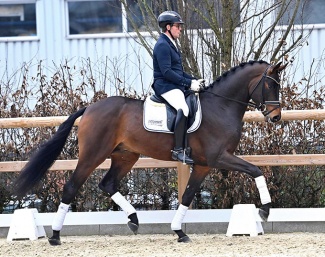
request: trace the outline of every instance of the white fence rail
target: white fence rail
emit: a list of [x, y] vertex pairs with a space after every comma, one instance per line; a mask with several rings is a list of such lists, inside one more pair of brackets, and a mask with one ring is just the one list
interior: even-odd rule
[[[129, 220], [123, 211], [108, 211], [106, 212], [71, 212], [67, 213], [64, 223], [64, 225], [99, 225], [104, 224], [108, 225], [112, 224], [126, 224]], [[268, 222], [325, 222], [325, 208], [276, 208], [271, 210]], [[232, 209], [222, 209], [218, 210], [214, 209], [205, 209], [203, 210], [188, 210], [183, 223], [229, 223]], [[140, 224], [158, 224], [171, 223], [176, 211], [172, 210], [157, 210], [153, 211], [137, 211], [139, 222]], [[36, 225], [51, 226], [55, 213], [35, 213]], [[14, 214], [0, 214], [0, 227], [9, 227]], [[258, 219], [256, 220], [260, 221], [262, 220]]]

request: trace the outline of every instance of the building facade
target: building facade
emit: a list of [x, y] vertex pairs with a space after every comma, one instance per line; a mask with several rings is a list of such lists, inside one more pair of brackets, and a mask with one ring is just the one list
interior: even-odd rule
[[[95, 1], [83, 0], [14, 0], [10, 1], [0, 0], [0, 77], [2, 82], [13, 81], [19, 85], [19, 79], [13, 80], [19, 70], [28, 69], [29, 74], [37, 74], [40, 61], [45, 68], [44, 72], [50, 77], [60, 65], [68, 64], [78, 73], [85, 66], [93, 66], [94, 76], [98, 83], [105, 83], [100, 77], [108, 72], [109, 82], [116, 86], [122, 82], [127, 89], [134, 88], [139, 93], [148, 93], [152, 80], [152, 59], [150, 53], [140, 44], [136, 34], [132, 30], [132, 25], [128, 22], [124, 8], [118, 0], [99, 0]], [[324, 18], [325, 4], [324, 0], [308, 0], [310, 4], [309, 9], [310, 22], [303, 27], [299, 26], [299, 20], [293, 30], [302, 31], [310, 36], [297, 51], [293, 51], [288, 60], [293, 60], [290, 71], [287, 75], [297, 84], [308, 76], [312, 79], [310, 86], [314, 88], [325, 85], [324, 61], [325, 49], [323, 42], [325, 38], [325, 22]], [[137, 1], [127, 0], [128, 4], [133, 8], [136, 20], [141, 22], [141, 15], [137, 15]], [[275, 14], [268, 20], [266, 19], [263, 26], [269, 26], [277, 15]], [[104, 87], [109, 95], [115, 94], [114, 87]], [[151, 45], [155, 44], [155, 39], [148, 33], [146, 37]], [[264, 6], [265, 0], [256, 0], [256, 8]], [[276, 29], [280, 35], [284, 27], [280, 27]], [[245, 45], [253, 44], [246, 37]], [[240, 51], [245, 52], [245, 47], [241, 46]], [[239, 28], [238, 34], [243, 33]], [[295, 40], [293, 35], [290, 40]]]

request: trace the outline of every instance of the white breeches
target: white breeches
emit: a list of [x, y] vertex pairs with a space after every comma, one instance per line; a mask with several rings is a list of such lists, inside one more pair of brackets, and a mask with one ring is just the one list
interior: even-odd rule
[[172, 90], [167, 92], [161, 95], [166, 101], [178, 111], [180, 109], [182, 110], [184, 115], [187, 117], [188, 117], [189, 111], [189, 109], [185, 100], [185, 97], [183, 92], [179, 89], [174, 89]]

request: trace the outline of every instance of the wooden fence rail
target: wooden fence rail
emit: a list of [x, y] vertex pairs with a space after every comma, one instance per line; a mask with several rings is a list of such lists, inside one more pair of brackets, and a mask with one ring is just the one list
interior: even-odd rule
[[[298, 166], [305, 165], [325, 165], [325, 154], [293, 154], [289, 155], [253, 155], [237, 156], [257, 166], [287, 166], [294, 165]], [[140, 158], [133, 168], [178, 168], [179, 162], [171, 161], [163, 161], [150, 158]], [[10, 161], [6, 162], [0, 162], [0, 172], [19, 172], [25, 165], [28, 161]], [[53, 171], [62, 170], [75, 170], [78, 160], [76, 159], [74, 160], [56, 160], [49, 170]], [[111, 163], [111, 159], [106, 159], [102, 164], [97, 167], [97, 169], [109, 169]], [[180, 166], [186, 166], [185, 164]]]
[[[258, 166], [274, 166], [297, 165], [325, 165], [325, 154], [294, 154], [290, 155], [256, 155], [238, 156]], [[58, 126], [67, 119], [67, 116], [57, 116], [55, 117], [40, 117], [18, 118], [6, 118], [0, 119], [0, 128], [16, 128], [39, 127]], [[185, 189], [189, 175], [189, 167], [178, 162], [173, 162], [161, 161], [149, 158], [140, 158], [133, 168], [177, 168], [178, 172], [179, 196]], [[294, 110], [282, 111], [282, 120], [325, 120], [325, 110], [316, 109], [318, 110]], [[26, 161], [15, 161], [13, 162], [0, 162], [0, 172], [19, 172], [26, 163]], [[57, 160], [49, 170], [74, 170], [78, 160]], [[245, 113], [243, 121], [247, 122], [260, 121], [264, 121], [264, 116], [258, 111], [251, 111]], [[97, 169], [108, 169], [110, 166], [110, 159], [106, 159]], [[80, 119], [77, 119], [75, 125], [78, 125]]]
[[[21, 118], [23, 117], [15, 118], [4, 118], [0, 119], [0, 128], [18, 128], [39, 127], [43, 127], [58, 126], [67, 119], [67, 116], [54, 116], [50, 117], [29, 117]], [[316, 109], [314, 110], [292, 110], [282, 111], [282, 120], [290, 121], [291, 120], [325, 120], [325, 109]], [[245, 113], [243, 120], [244, 122], [263, 121], [265, 120], [264, 116], [258, 111], [249, 111]], [[78, 125], [80, 118], [78, 118], [75, 123], [75, 125]]]

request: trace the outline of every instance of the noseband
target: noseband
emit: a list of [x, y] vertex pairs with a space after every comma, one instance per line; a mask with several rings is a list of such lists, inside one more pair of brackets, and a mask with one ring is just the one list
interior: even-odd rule
[[[251, 94], [250, 93], [250, 97], [251, 99], [254, 92], [262, 81], [262, 103], [258, 104], [254, 103], [250, 103], [257, 109], [262, 112], [263, 115], [266, 116], [273, 112], [275, 110], [281, 107], [280, 102], [281, 101], [265, 101], [265, 86], [264, 88], [265, 81], [266, 79], [270, 79], [275, 82], [279, 87], [280, 85], [280, 83], [276, 80], [270, 76], [267, 75], [267, 71], [271, 66], [272, 65], [268, 66], [263, 74], [263, 75], [256, 85], [255, 85]], [[268, 111], [267, 112], [266, 106], [269, 105], [275, 106], [272, 110]]]

